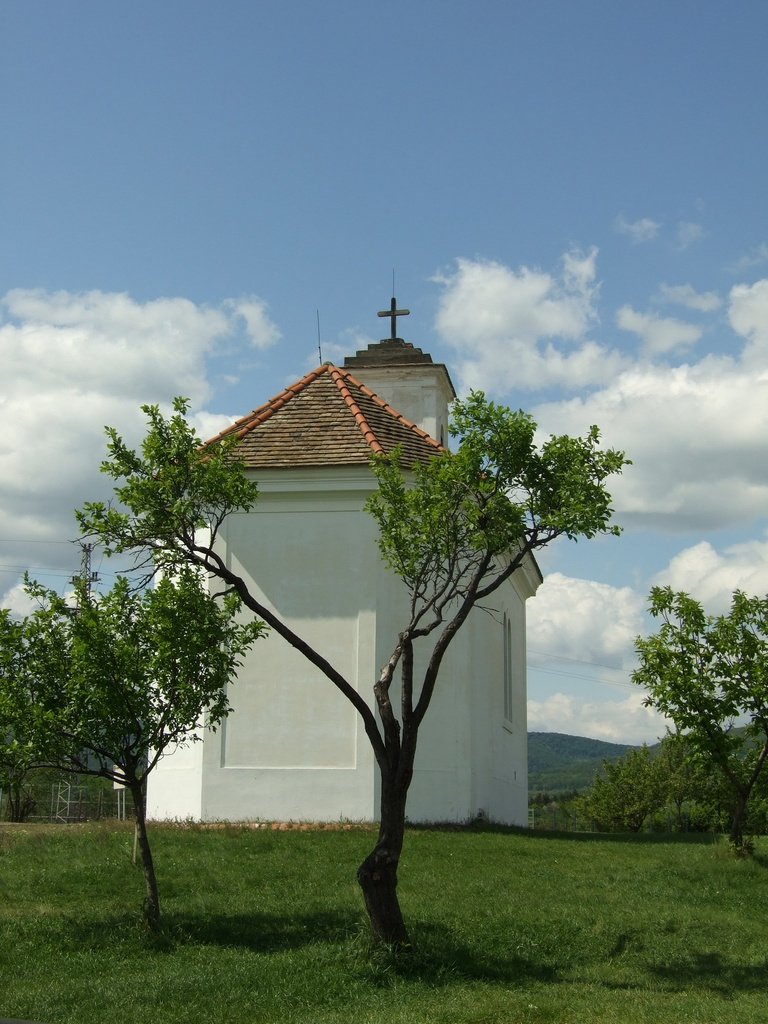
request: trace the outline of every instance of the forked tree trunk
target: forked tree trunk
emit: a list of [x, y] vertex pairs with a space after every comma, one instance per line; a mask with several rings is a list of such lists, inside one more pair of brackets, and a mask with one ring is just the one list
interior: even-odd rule
[[146, 814], [144, 786], [139, 782], [130, 786], [134, 803], [138, 844], [145, 878], [147, 895], [146, 914], [148, 925], [154, 930], [158, 923], [160, 915], [160, 908], [157, 884], [152, 854], [146, 828]]
[[397, 895], [397, 871], [404, 838], [407, 787], [397, 786], [393, 781], [382, 778], [381, 822], [376, 845], [360, 866], [357, 873], [358, 880], [363, 892], [366, 909], [369, 916], [374, 943], [386, 943], [398, 947], [408, 944], [409, 940]]
[[17, 823], [25, 822], [36, 806], [36, 802], [30, 792], [25, 792], [21, 782], [12, 782], [8, 790], [6, 814], [5, 815], [7, 821]]
[[737, 791], [736, 803], [732, 820], [729, 838], [730, 842], [734, 848], [739, 849], [743, 844], [743, 831], [747, 808], [749, 795], [749, 790], [745, 791]]
[[736, 791], [737, 797], [729, 837], [731, 843], [736, 850], [741, 853], [745, 853], [743, 832], [746, 819], [748, 802], [752, 791], [768, 756], [768, 735], [766, 735], [765, 741], [749, 777], [745, 784], [737, 785], [733, 776], [730, 777]]

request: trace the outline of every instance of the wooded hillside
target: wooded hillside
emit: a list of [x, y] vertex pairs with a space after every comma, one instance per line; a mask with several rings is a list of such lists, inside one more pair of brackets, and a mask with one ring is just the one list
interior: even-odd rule
[[595, 739], [551, 732], [529, 732], [528, 739], [529, 794], [534, 795], [541, 792], [567, 792], [584, 789], [591, 785], [596, 772], [601, 771], [603, 759], [613, 761], [626, 754], [632, 745], [613, 743]]

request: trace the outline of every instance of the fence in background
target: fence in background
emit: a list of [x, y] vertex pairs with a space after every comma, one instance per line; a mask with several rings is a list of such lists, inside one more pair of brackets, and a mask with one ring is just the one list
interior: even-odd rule
[[[31, 822], [49, 822], [72, 823], [109, 818], [124, 819], [134, 813], [130, 792], [123, 788], [117, 790], [109, 785], [85, 785], [78, 782], [58, 781], [48, 784], [38, 784], [25, 787], [25, 793], [30, 797], [31, 809], [24, 819]], [[0, 789], [0, 821], [6, 820], [8, 811], [8, 793]]]

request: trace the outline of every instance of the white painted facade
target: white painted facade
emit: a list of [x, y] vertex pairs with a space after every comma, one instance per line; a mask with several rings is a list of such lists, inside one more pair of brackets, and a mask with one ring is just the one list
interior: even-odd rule
[[[154, 819], [355, 821], [378, 819], [379, 782], [375, 760], [361, 720], [352, 706], [323, 675], [274, 633], [254, 645], [229, 692], [233, 711], [217, 732], [164, 758], [150, 777], [147, 814]], [[299, 468], [263, 468], [257, 473], [261, 497], [251, 513], [231, 516], [222, 537], [227, 561], [266, 603], [346, 677], [373, 707], [373, 686], [406, 618], [406, 588], [381, 560], [376, 541], [376, 523], [362, 508], [375, 483], [367, 466], [318, 466]], [[482, 812], [495, 821], [523, 824], [527, 822], [527, 740], [525, 654], [525, 604], [541, 580], [533, 561], [492, 597], [493, 610], [474, 610], [446, 655], [430, 708], [421, 729], [407, 813], [411, 821], [463, 821]], [[448, 415], [436, 408], [434, 385], [427, 382], [425, 409], [440, 430]], [[404, 414], [420, 424], [418, 401]], [[396, 407], [395, 400], [378, 381], [381, 397]]]

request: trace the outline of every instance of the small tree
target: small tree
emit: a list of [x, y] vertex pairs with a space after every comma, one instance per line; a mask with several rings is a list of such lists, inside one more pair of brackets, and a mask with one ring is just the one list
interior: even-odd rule
[[[532, 554], [561, 535], [573, 539], [620, 531], [610, 524], [612, 509], [604, 481], [627, 463], [622, 452], [599, 450], [596, 426], [584, 438], [552, 437], [539, 447], [535, 441], [536, 424], [529, 415], [496, 405], [475, 392], [466, 402], [456, 402], [450, 432], [461, 439], [456, 453], [413, 466], [409, 477], [404, 473], [398, 452], [373, 460], [379, 488], [367, 505], [380, 529], [379, 545], [386, 563], [404, 582], [409, 594], [409, 617], [374, 688], [385, 740], [379, 763], [382, 778], [381, 823], [377, 845], [357, 872], [376, 935], [393, 942], [407, 938], [395, 893], [397, 867], [403, 841], [407, 793], [412, 777], [419, 729], [432, 699], [443, 657], [472, 610], [496, 592]], [[426, 670], [415, 676], [415, 645], [428, 641]], [[389, 696], [399, 667], [401, 696], [399, 719]]]
[[599, 831], [612, 832], [639, 832], [647, 819], [664, 806], [666, 800], [667, 780], [663, 763], [644, 746], [630, 750], [623, 756], [613, 762], [603, 760], [603, 776], [596, 775], [592, 787], [586, 797], [584, 811], [596, 825]]
[[666, 801], [667, 808], [674, 808], [677, 830], [682, 830], [684, 823], [684, 807], [697, 797], [699, 790], [699, 774], [690, 759], [688, 748], [683, 737], [668, 731], [660, 744], [656, 759], [661, 767], [665, 779]]
[[[635, 641], [641, 665], [632, 678], [649, 692], [645, 701], [673, 720], [692, 748], [695, 757], [706, 763], [715, 764], [732, 789], [734, 800], [729, 839], [737, 850], [744, 849], [744, 827], [749, 799], [768, 754], [768, 598], [749, 597], [736, 590], [729, 614], [707, 618], [700, 603], [686, 594], [667, 587], [652, 589], [650, 612], [663, 621], [657, 633]], [[746, 723], [743, 729], [735, 728], [741, 721]]]
[[[84, 532], [99, 539], [109, 552], [135, 552], [138, 567], [174, 566], [183, 561], [200, 565], [237, 592], [244, 604], [317, 667], [356, 707], [372, 746], [381, 777], [381, 821], [376, 846], [357, 871], [375, 939], [400, 944], [408, 940], [396, 893], [397, 871], [404, 835], [406, 801], [413, 770], [419, 727], [429, 707], [444, 655], [473, 608], [501, 587], [532, 553], [563, 535], [573, 539], [616, 532], [605, 481], [627, 463], [622, 452], [600, 450], [597, 427], [584, 438], [554, 437], [537, 447], [532, 417], [490, 403], [479, 393], [454, 407], [453, 433], [461, 438], [458, 450], [404, 470], [399, 452], [372, 461], [379, 487], [367, 507], [379, 524], [382, 556], [403, 581], [410, 594], [409, 613], [373, 688], [378, 715], [347, 679], [254, 594], [226, 560], [216, 541], [227, 514], [248, 509], [257, 498], [257, 487], [246, 479], [236, 453], [237, 438], [203, 448], [184, 418], [186, 403], [178, 398], [173, 418], [165, 421], [156, 407], [145, 407], [150, 427], [140, 455], [128, 448], [113, 430], [108, 430], [110, 458], [102, 468], [120, 482], [115, 491], [122, 508], [92, 502], [77, 514]], [[417, 643], [427, 643], [427, 669], [416, 680], [414, 650]], [[399, 719], [389, 695], [396, 679], [402, 688]]]
[[208, 595], [198, 570], [182, 566], [173, 578], [161, 577], [154, 588], [137, 594], [122, 577], [108, 594], [95, 598], [78, 582], [76, 609], [53, 592], [33, 583], [27, 588], [42, 606], [17, 627], [21, 640], [17, 669], [2, 680], [7, 707], [17, 710], [13, 729], [26, 739], [27, 750], [39, 762], [68, 772], [104, 777], [129, 788], [135, 809], [138, 842], [146, 881], [148, 921], [154, 926], [161, 910], [145, 815], [147, 778], [167, 749], [196, 739], [203, 724], [214, 729], [229, 711], [226, 688], [247, 649], [263, 632], [263, 623], [238, 624], [233, 620], [240, 602], [234, 595], [219, 601]]
[[36, 754], [28, 726], [31, 708], [29, 701], [29, 695], [15, 689], [11, 683], [23, 672], [25, 645], [25, 628], [23, 623], [13, 619], [8, 609], [0, 609], [0, 790], [5, 790], [7, 794], [5, 813], [6, 821], [19, 822], [24, 821], [34, 808], [34, 799], [25, 784], [28, 774], [35, 764]]

